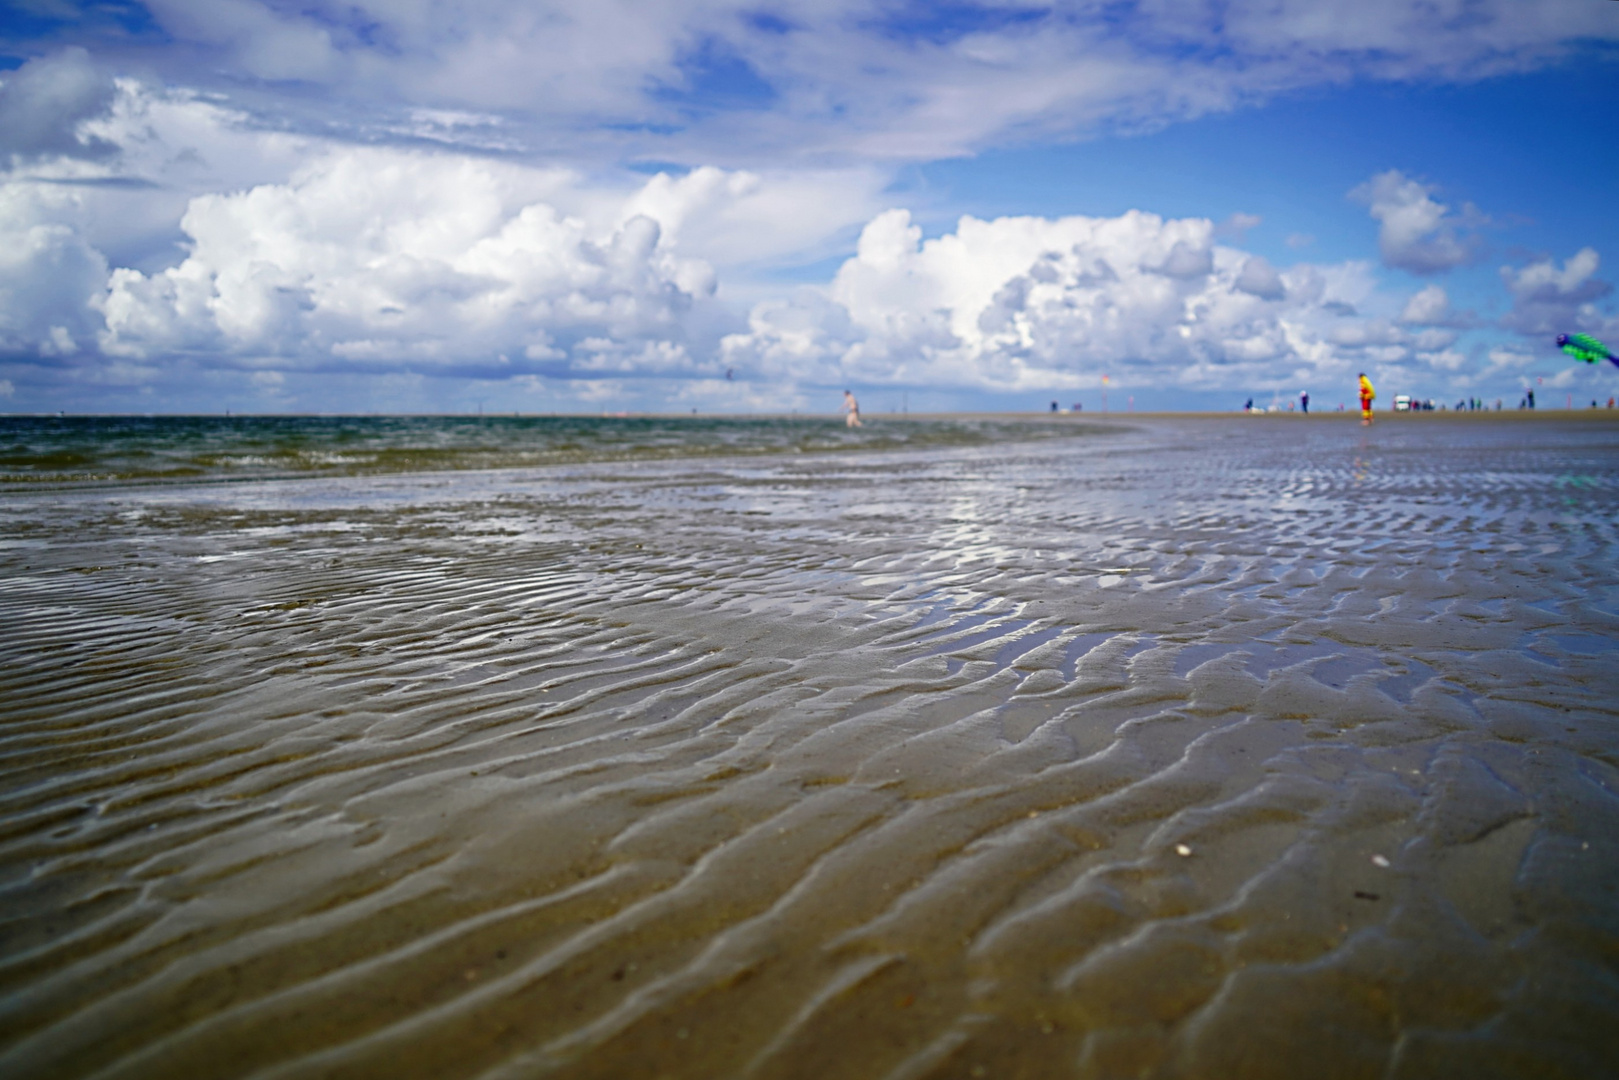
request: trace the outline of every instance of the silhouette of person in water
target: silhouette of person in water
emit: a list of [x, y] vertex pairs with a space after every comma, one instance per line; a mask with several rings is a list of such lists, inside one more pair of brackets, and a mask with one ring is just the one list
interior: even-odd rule
[[850, 390], [846, 389], [844, 393], [844, 399], [842, 408], [846, 413], [846, 426], [851, 428], [863, 426], [859, 416], [859, 407], [856, 399]]
[[1359, 375], [1359, 393], [1363, 426], [1368, 426], [1373, 422], [1372, 415], [1372, 402], [1375, 397], [1375, 391], [1372, 384], [1366, 374], [1362, 371]]

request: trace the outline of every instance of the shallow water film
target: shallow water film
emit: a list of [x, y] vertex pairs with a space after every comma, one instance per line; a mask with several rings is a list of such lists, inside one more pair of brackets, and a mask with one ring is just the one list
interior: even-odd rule
[[1334, 418], [1139, 419], [1058, 438], [879, 448], [207, 484], [17, 489], [0, 498], [0, 1074], [9, 1077], [1439, 1077], [1589, 1077], [1619, 1074], [1619, 422], [1430, 416], [1359, 425]]

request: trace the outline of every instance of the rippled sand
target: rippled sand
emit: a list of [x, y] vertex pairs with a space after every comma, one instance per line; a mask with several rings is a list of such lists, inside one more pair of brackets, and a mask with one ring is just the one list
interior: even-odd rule
[[1419, 418], [1378, 423], [1235, 418], [1139, 421], [1113, 435], [929, 452], [707, 461], [6, 496], [0, 552], [0, 1074], [10, 1077], [1363, 1077], [1612, 1076], [1619, 1068], [1619, 423]]

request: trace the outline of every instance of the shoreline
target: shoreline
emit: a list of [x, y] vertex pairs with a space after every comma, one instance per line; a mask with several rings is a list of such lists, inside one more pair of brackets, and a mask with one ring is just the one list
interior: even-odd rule
[[[758, 421], [762, 420], [823, 421], [842, 426], [842, 414], [834, 412], [625, 412], [373, 413], [65, 413], [0, 413], [0, 423], [9, 420], [326, 420], [559, 420]], [[1358, 409], [1316, 410], [1306, 414], [1293, 410], [1234, 410], [1082, 411], [1078, 412], [1018, 411], [889, 412], [867, 411], [861, 413], [863, 422], [895, 420], [959, 421], [988, 420], [1007, 422], [1141, 418], [1168, 419], [1287, 417], [1302, 419], [1340, 418], [1360, 419]], [[1504, 419], [1608, 419], [1619, 422], [1619, 408], [1594, 407], [1481, 410], [1420, 410], [1396, 412], [1390, 408], [1374, 409], [1374, 417], [1409, 419], [1435, 418]]]
[[[87, 461], [70, 473], [0, 472], [0, 498], [98, 491], [151, 491], [347, 479], [358, 481], [507, 473], [538, 476], [558, 470], [658, 463], [840, 459], [852, 455], [893, 454], [917, 461], [956, 447], [1006, 445], [1116, 436], [1153, 430], [1188, 434], [1264, 430], [1260, 421], [1279, 420], [1299, 432], [1360, 428], [1358, 414], [1344, 413], [1253, 412], [1015, 413], [1010, 412], [870, 414], [860, 429], [847, 429], [837, 416], [789, 414], [609, 417], [583, 416], [484, 418], [491, 441], [481, 441], [480, 424], [461, 424], [465, 416], [337, 417], [268, 416], [255, 419], [268, 425], [301, 420], [334, 425], [401, 420], [417, 423], [419, 430], [401, 435], [384, 431], [376, 444], [332, 443], [333, 429], [275, 452], [286, 456], [284, 472], [272, 468], [255, 443], [199, 452], [194, 464], [175, 459], [172, 472], [118, 471], [147, 433], [109, 432], [105, 444], [97, 432], [81, 430], [62, 445], [93, 452], [110, 445], [104, 466]], [[1393, 439], [1447, 425], [1453, 430], [1485, 431], [1505, 425], [1526, 431], [1611, 430], [1619, 426], [1619, 409], [1379, 413], [1373, 426], [1360, 432], [1363, 440]], [[177, 417], [151, 418], [160, 440], [165, 419], [181, 424], [218, 420], [212, 431], [229, 430], [241, 418]], [[431, 444], [435, 419], [448, 421], [465, 441], [449, 446]], [[547, 444], [534, 437], [555, 438], [550, 422], [589, 434], [585, 441]], [[684, 446], [667, 441], [685, 427], [711, 436]], [[616, 425], [625, 421], [654, 424], [637, 437], [632, 428], [620, 438]], [[718, 437], [723, 432], [748, 432], [751, 442]], [[126, 437], [138, 440], [119, 452], [115, 440]], [[776, 423], [799, 440], [778, 437]], [[921, 433], [914, 442], [907, 429]]]

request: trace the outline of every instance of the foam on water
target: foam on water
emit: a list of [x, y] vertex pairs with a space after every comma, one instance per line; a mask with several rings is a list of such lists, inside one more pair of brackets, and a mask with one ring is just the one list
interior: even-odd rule
[[0, 1071], [9, 1076], [522, 1077], [544, 1076], [1600, 1076], [1619, 1069], [1619, 706], [1613, 657], [1619, 425], [1287, 422], [1143, 421], [1110, 437], [806, 455], [573, 463], [565, 467], [14, 493], [0, 500]]

